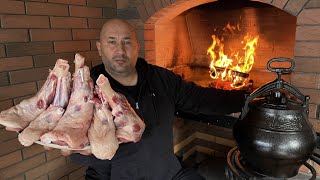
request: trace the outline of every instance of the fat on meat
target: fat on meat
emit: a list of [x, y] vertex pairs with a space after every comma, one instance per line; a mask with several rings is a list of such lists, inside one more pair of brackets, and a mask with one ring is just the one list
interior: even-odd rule
[[96, 102], [95, 105], [94, 111], [93, 120], [90, 127], [88, 131], [88, 135], [91, 147], [91, 152], [98, 158], [103, 160], [106, 159], [111, 160], [115, 154], [119, 146], [119, 143], [115, 135], [115, 126], [109, 105]]
[[68, 146], [75, 149], [81, 149], [89, 144], [87, 133], [92, 120], [93, 114], [93, 104], [90, 100], [92, 99], [93, 95], [93, 81], [90, 76], [90, 72], [88, 67], [84, 65], [84, 57], [76, 53], [74, 63], [75, 61], [75, 72], [73, 76], [73, 86], [68, 105], [65, 112], [55, 128], [51, 131], [42, 135], [40, 138], [41, 141], [48, 144], [51, 143], [59, 145]]
[[0, 113], [0, 124], [6, 127], [6, 130], [11, 131], [20, 131], [27, 127], [31, 121], [35, 120], [54, 100], [57, 84], [61, 63], [57, 62], [54, 67], [53, 70], [49, 71], [49, 74], [46, 81], [36, 95], [31, 98], [23, 100], [23, 101], [9, 109], [5, 110]]
[[18, 139], [22, 145], [27, 146], [32, 145], [35, 141], [39, 140], [41, 135], [52, 130], [57, 124], [59, 120], [62, 116], [68, 103], [71, 89], [70, 90], [71, 74], [69, 71], [69, 65], [67, 60], [58, 59], [56, 63], [58, 66], [58, 70], [56, 74], [58, 78], [57, 80], [57, 84], [55, 96], [52, 104], [44, 111], [33, 121], [18, 135]]
[[114, 121], [116, 128], [116, 136], [120, 142], [136, 142], [140, 140], [145, 129], [145, 124], [132, 108], [123, 94], [115, 92], [111, 87], [109, 81], [105, 76], [101, 74], [98, 78], [96, 82], [100, 89], [98, 93], [101, 99], [108, 102], [112, 110], [112, 115], [115, 116]]

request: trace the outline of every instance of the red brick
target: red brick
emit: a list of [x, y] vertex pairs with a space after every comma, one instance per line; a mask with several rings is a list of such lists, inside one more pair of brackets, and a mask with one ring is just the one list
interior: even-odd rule
[[47, 162], [44, 164], [42, 164], [42, 165], [30, 170], [25, 173], [26, 177], [26, 179], [35, 179], [50, 172], [55, 170], [57, 168], [66, 164], [66, 162], [65, 157], [62, 157], [55, 159], [52, 161]]
[[7, 56], [10, 57], [17, 56], [36, 55], [45, 54], [49, 54], [53, 52], [53, 46], [51, 42], [34, 42], [30, 43], [22, 43], [8, 44], [6, 45], [7, 51]]
[[92, 67], [99, 65], [102, 63], [102, 60], [98, 60], [100, 61], [92, 61], [91, 65], [92, 63]]
[[297, 72], [315, 72], [319, 73], [320, 71], [320, 58], [318, 57], [314, 58], [306, 57], [296, 57], [295, 59], [295, 63], [296, 65], [294, 70]]
[[96, 43], [98, 41], [94, 40], [91, 40], [90, 42], [91, 50], [97, 50]]
[[86, 5], [86, 0], [48, 0], [48, 2], [58, 3], [65, 4], [81, 5]]
[[129, 8], [129, 0], [116, 0], [116, 8], [119, 9], [124, 9]]
[[[92, 7], [108, 7], [117, 8], [117, 4], [116, 4], [115, 0], [87, 0], [87, 6]], [[128, 1], [126, 0], [120, 0], [123, 1]]]
[[25, 174], [22, 174], [18, 175], [14, 177], [10, 178], [10, 180], [25, 180], [24, 175]]
[[296, 42], [295, 49], [295, 56], [302, 56], [315, 57], [319, 57], [320, 55], [320, 42]]
[[[37, 81], [37, 89], [40, 90], [44, 84], [46, 80], [39, 80], [41, 81]], [[68, 70], [72, 72], [70, 69], [71, 69], [71, 68]]]
[[[17, 97], [22, 96], [33, 94], [37, 92], [36, 85], [34, 82], [30, 82], [28, 83], [20, 84], [9, 86], [0, 87], [0, 101], [3, 100], [5, 100]], [[20, 90], [24, 89], [23, 90], [23, 91]]]
[[171, 1], [169, 0], [161, 0], [162, 3], [164, 7], [166, 7], [170, 5], [171, 5]]
[[148, 14], [145, 6], [143, 5], [139, 5], [137, 8], [137, 9], [142, 20], [145, 22], [149, 19], [150, 16]]
[[67, 29], [31, 29], [30, 32], [31, 41], [49, 41], [66, 40], [71, 40], [72, 38], [71, 34], [71, 30]]
[[320, 1], [318, 0], [311, 0], [306, 4], [305, 8], [319, 8], [320, 6]]
[[49, 69], [48, 67], [44, 67], [42, 68], [38, 68], [22, 70], [9, 72], [9, 76], [11, 84], [17, 84], [21, 83], [34, 81], [41, 80], [45, 80], [47, 77], [49, 73]]
[[13, 99], [14, 105], [16, 105], [20, 103], [22, 101], [26, 99], [29, 99], [34, 96], [33, 94], [31, 95], [23, 96], [16, 98]]
[[[6, 110], [13, 106], [12, 100], [6, 100], [4, 101], [0, 101], [0, 112], [4, 110]], [[5, 137], [0, 135], [0, 144], [2, 142], [1, 138], [6, 138], [6, 135]]]
[[[15, 139], [9, 140], [4, 142], [0, 144], [0, 156], [2, 156], [6, 154], [8, 154], [15, 151], [22, 149], [23, 147], [20, 143], [16, 137]], [[0, 177], [2, 177], [1, 174], [1, 169], [0, 172]]]
[[319, 74], [311, 73], [292, 73], [290, 77], [291, 82], [294, 86], [299, 87], [307, 88], [320, 89], [320, 76]]
[[320, 123], [319, 119], [315, 119], [309, 118], [309, 122], [310, 122], [314, 130], [319, 133], [320, 131]]
[[155, 26], [154, 24], [144, 24], [144, 30], [154, 30]]
[[103, 8], [103, 17], [107, 19], [113, 18], [117, 17], [117, 10], [114, 8]]
[[320, 26], [297, 26], [296, 31], [296, 40], [320, 40]]
[[67, 164], [63, 166], [61, 166], [48, 174], [49, 175], [49, 179], [52, 180], [58, 179], [65, 176], [66, 175], [81, 167], [81, 165], [73, 163], [68, 163], [70, 164]]
[[280, 9], [283, 9], [286, 4], [288, 1], [289, 0], [273, 0], [271, 4], [272, 5]]
[[30, 2], [26, 2], [26, 10], [27, 14], [36, 15], [46, 15], [63, 16], [68, 16], [69, 14], [67, 5], [56, 4], [46, 3]]
[[69, 6], [70, 14], [70, 16], [87, 17], [102, 17], [102, 9], [100, 8], [87, 7], [79, 6]]
[[44, 146], [39, 145], [34, 143], [34, 144], [26, 148], [22, 149], [23, 159], [26, 159], [33, 156], [37, 154], [39, 154], [46, 151], [43, 147]]
[[5, 58], [0, 59], [0, 72], [5, 71], [9, 71], [23, 69], [32, 68], [33, 66], [33, 61], [31, 56], [27, 56], [23, 57], [19, 57]]
[[45, 16], [37, 16], [19, 15], [3, 15], [5, 16], [1, 16], [1, 21], [3, 29], [4, 28], [49, 28], [49, 18]]
[[[0, 132], [0, 142], [3, 143], [3, 142], [17, 138], [18, 134], [17, 133], [12, 131], [8, 131], [5, 129], [1, 129]], [[6, 108], [8, 109], [12, 107], [13, 106], [9, 106], [9, 107]], [[11, 99], [10, 102], [11, 103], [12, 103]], [[1, 160], [0, 162], [1, 164]]]
[[162, 0], [152, 0], [156, 11], [160, 11], [163, 7], [161, 1]]
[[16, 164], [12, 166], [5, 168], [0, 171], [0, 174], [2, 178], [7, 179], [11, 177], [13, 177], [28, 170], [32, 169], [44, 163], [45, 162], [45, 158], [44, 154], [40, 154], [38, 155], [33, 157]]
[[0, 44], [0, 58], [6, 56], [5, 49], [3, 44]]
[[320, 9], [303, 9], [303, 11], [298, 15], [297, 22], [298, 25], [307, 24], [316, 25], [320, 24]]
[[145, 0], [144, 3], [146, 10], [148, 15], [151, 16], [156, 12], [156, 10], [154, 6], [152, 1], [150, 0]]
[[62, 53], [60, 54], [56, 54], [42, 55], [34, 56], [34, 63], [35, 67], [39, 67], [52, 66], [52, 68], [55, 64], [57, 60], [57, 59], [61, 59], [68, 60], [69, 63], [72, 63], [74, 60], [74, 54], [72, 53]]
[[155, 48], [155, 46], [154, 41], [146, 41], [144, 42], [144, 46], [145, 48], [143, 49], [148, 50], [154, 50]]
[[77, 52], [80, 54], [84, 57], [85, 57], [86, 61], [94, 61], [101, 60], [101, 56], [100, 58], [98, 51], [85, 51], [83, 52]]
[[73, 39], [76, 40], [86, 40], [99, 39], [100, 31], [100, 29], [73, 29], [72, 31]]
[[148, 41], [153, 41], [155, 38], [155, 34], [154, 30], [145, 30], [144, 34], [144, 38], [146, 41], [150, 40]]
[[11, 153], [0, 157], [0, 169], [10, 166], [21, 161], [22, 160], [21, 151], [16, 151]]
[[62, 41], [60, 42], [54, 42], [54, 46], [56, 54], [57, 53], [66, 52], [70, 52], [85, 51], [90, 50], [90, 42], [88, 41]]
[[9, 85], [8, 74], [7, 72], [0, 72], [0, 86], [5, 86]]
[[102, 28], [103, 24], [108, 20], [104, 19], [98, 19], [88, 18], [88, 22], [89, 28], [100, 28], [98, 29]]
[[29, 40], [29, 35], [27, 30], [25, 29], [0, 29], [0, 42], [28, 42]]
[[25, 14], [24, 2], [18, 1], [6, 0], [2, 0], [1, 3], [0, 10], [0, 14]]
[[154, 60], [155, 60], [155, 51], [145, 51], [145, 57], [146, 59], [151, 61]]
[[307, 2], [310, 0], [300, 0], [298, 1], [289, 1], [287, 5], [285, 6], [284, 10], [289, 13], [295, 16], [300, 12], [306, 3]]
[[87, 20], [84, 18], [66, 17], [50, 17], [51, 28], [87, 28]]
[[53, 150], [46, 151], [46, 155], [47, 161], [50, 161], [59, 157], [62, 156], [61, 153], [62, 152], [58, 149], [51, 149]]

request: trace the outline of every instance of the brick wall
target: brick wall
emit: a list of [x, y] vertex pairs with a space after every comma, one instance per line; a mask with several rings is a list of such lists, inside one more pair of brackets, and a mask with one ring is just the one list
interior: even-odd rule
[[[44, 0], [24, 1], [2, 0], [0, 8], [0, 111], [7, 109], [25, 99], [30, 97], [36, 93], [42, 85], [48, 74], [48, 70], [52, 68], [58, 58], [66, 59], [72, 64], [75, 51], [86, 57], [86, 64], [90, 67], [101, 62], [95, 45], [95, 41], [98, 37], [100, 28], [107, 18], [111, 18], [116, 16], [116, 0]], [[83, 179], [85, 168], [73, 163], [66, 157], [61, 155], [59, 150], [45, 151], [42, 146], [35, 145], [25, 148], [18, 142], [16, 133], [6, 131], [1, 125], [0, 132], [0, 179], [9, 179], [22, 180], [41, 179], [45, 180], [58, 179], [72, 180]]]

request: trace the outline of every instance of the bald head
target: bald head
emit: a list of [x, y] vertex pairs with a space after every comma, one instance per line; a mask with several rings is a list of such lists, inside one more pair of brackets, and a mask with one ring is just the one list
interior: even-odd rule
[[[100, 39], [104, 37], [109, 31], [112, 31], [112, 29], [116, 29], [124, 31], [127, 33], [129, 32], [133, 34], [134, 38], [136, 38], [135, 32], [135, 28], [129, 23], [127, 21], [120, 19], [118, 19], [114, 18], [116, 19], [111, 19], [105, 22], [103, 26], [102, 27], [100, 34]], [[131, 38], [133, 38], [132, 36]]]

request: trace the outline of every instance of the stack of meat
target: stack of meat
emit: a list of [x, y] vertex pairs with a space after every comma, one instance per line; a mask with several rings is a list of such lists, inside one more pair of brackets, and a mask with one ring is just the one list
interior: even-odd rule
[[[6, 127], [6, 130], [20, 132], [18, 138], [22, 145], [29, 146], [38, 141], [48, 144], [54, 144], [62, 146], [67, 146], [71, 149], [82, 149], [90, 144], [92, 153], [99, 159], [111, 159], [117, 151], [120, 143], [129, 142], [135, 142], [139, 141], [145, 128], [144, 123], [131, 107], [124, 96], [114, 91], [111, 87], [107, 78], [102, 75], [98, 78], [96, 87], [94, 88], [93, 82], [90, 76], [90, 72], [88, 67], [84, 65], [84, 58], [80, 55], [76, 53], [74, 62], [75, 64], [75, 71], [73, 75], [73, 85], [70, 89], [71, 77], [67, 60], [58, 59], [54, 67], [40, 91], [34, 97], [25, 100], [13, 107], [0, 113], [0, 123]], [[98, 94], [98, 98], [93, 96]]]

